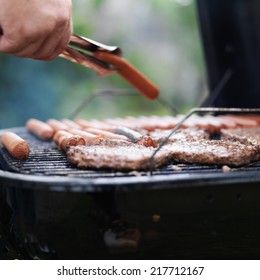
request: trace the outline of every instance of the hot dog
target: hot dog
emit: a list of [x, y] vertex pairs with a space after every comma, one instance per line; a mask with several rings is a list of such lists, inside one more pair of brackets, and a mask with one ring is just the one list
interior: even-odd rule
[[51, 140], [54, 134], [54, 130], [47, 124], [46, 123], [36, 119], [32, 118], [26, 122], [26, 126], [28, 130], [29, 131], [41, 139], [46, 140]]
[[78, 129], [70, 129], [69, 132], [74, 135], [78, 135], [84, 138], [84, 139], [86, 143], [86, 145], [90, 145], [96, 142], [100, 139], [100, 136], [99, 136], [95, 134], [91, 133]]
[[94, 134], [95, 134], [104, 138], [112, 139], [116, 139], [125, 141], [129, 141], [128, 137], [108, 131], [96, 128], [94, 128], [88, 127], [90, 128], [85, 128], [84, 131]]
[[70, 128], [67, 125], [62, 122], [55, 119], [49, 119], [48, 121], [47, 119], [47, 124], [52, 127], [52, 128], [55, 132], [61, 130], [67, 130]]
[[65, 137], [72, 136], [72, 134], [68, 132], [63, 130], [60, 130], [56, 132], [53, 137], [53, 140], [56, 145], [59, 146], [59, 143], [61, 143], [61, 139]]
[[85, 119], [78, 118], [77, 120], [76, 118], [76, 122], [81, 128], [85, 129], [83, 128], [90, 128], [88, 127], [94, 128], [106, 130], [110, 130], [111, 129], [111, 125], [98, 120], [83, 120]]
[[29, 153], [30, 151], [28, 143], [23, 139], [16, 134], [11, 132], [6, 132], [2, 134], [1, 139], [2, 144], [14, 158], [21, 160], [25, 160], [29, 157]]
[[156, 85], [155, 85], [149, 80], [141, 73], [123, 58], [114, 54], [109, 53], [100, 51], [97, 51], [92, 54], [101, 60], [110, 63], [114, 66], [118, 68], [116, 72], [120, 75], [130, 83], [146, 97], [150, 99], [155, 99], [159, 94], [159, 90]]
[[63, 131], [61, 130], [56, 132], [53, 138], [54, 141], [58, 147], [60, 149], [65, 151], [69, 146], [85, 145], [86, 143], [86, 142], [82, 136], [78, 135], [74, 135], [66, 131]]
[[69, 119], [62, 119], [61, 122], [65, 124], [70, 129], [79, 129], [81, 128], [80, 125], [73, 121]]
[[63, 138], [62, 142], [60, 144], [61, 149], [65, 151], [66, 151], [68, 147], [72, 146], [85, 145], [86, 143], [83, 137], [79, 135], [71, 135], [73, 136]]

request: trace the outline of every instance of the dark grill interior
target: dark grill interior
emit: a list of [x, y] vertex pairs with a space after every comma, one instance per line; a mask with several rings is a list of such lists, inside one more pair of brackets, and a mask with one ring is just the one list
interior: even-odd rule
[[[53, 142], [47, 142], [39, 140], [34, 136], [27, 132], [25, 128], [15, 128], [11, 130], [16, 133], [29, 142], [31, 150], [29, 159], [25, 161], [16, 160], [3, 148], [1, 147], [0, 159], [1, 169], [22, 174], [27, 174], [41, 176], [66, 176], [72, 178], [89, 178], [112, 177], [137, 177], [150, 175], [150, 172], [146, 171], [138, 172], [133, 171], [129, 172], [125, 172], [110, 170], [81, 170], [68, 163], [64, 152], [58, 150]], [[187, 174], [194, 175], [198, 174], [205, 175], [218, 175], [229, 176], [228, 173], [224, 174], [221, 166], [212, 165], [188, 164], [179, 164], [172, 162], [172, 163], [160, 169], [154, 170], [153, 175], [174, 175]], [[260, 162], [256, 162], [247, 166], [238, 168], [232, 168], [230, 173], [237, 174], [245, 173], [251, 176], [249, 172], [256, 172], [260, 171]]]

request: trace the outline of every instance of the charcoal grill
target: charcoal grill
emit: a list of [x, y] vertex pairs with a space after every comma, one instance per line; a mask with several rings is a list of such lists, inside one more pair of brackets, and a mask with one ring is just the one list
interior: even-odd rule
[[29, 142], [31, 147], [31, 154], [27, 161], [14, 160], [2, 147], [0, 152], [1, 158], [0, 182], [1, 186], [0, 217], [1, 240], [0, 245], [2, 258], [41, 259], [172, 259], [260, 258], [260, 243], [259, 239], [260, 227], [257, 222], [260, 217], [259, 205], [260, 191], [260, 161], [245, 167], [235, 168], [225, 174], [220, 166], [189, 165], [172, 163], [157, 170], [151, 176], [149, 172], [119, 172], [108, 170], [79, 170], [68, 164], [63, 152], [58, 150], [51, 142], [44, 142], [34, 137], [22, 127], [11, 129]]
[[[79, 170], [67, 163], [65, 156], [50, 143], [41, 141], [28, 134], [24, 127], [10, 129], [28, 141], [32, 149], [29, 159], [24, 162], [14, 160], [4, 149], [0, 149], [0, 258], [5, 259], [185, 259], [260, 259], [260, 202], [260, 161], [241, 168], [233, 168], [225, 174], [220, 166], [188, 165], [172, 163], [154, 171], [152, 176], [147, 172], [117, 172], [110, 170]], [[211, 95], [205, 104], [209, 106], [260, 108], [259, 99], [260, 31], [259, 0], [236, 0], [232, 1], [218, 0], [197, 0], [199, 18], [208, 74], [208, 82]]]

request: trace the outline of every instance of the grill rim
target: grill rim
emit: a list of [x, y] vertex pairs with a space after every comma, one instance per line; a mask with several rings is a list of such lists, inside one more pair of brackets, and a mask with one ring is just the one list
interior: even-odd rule
[[0, 179], [5, 182], [10, 186], [38, 190], [43, 189], [51, 191], [89, 192], [121, 191], [146, 190], [155, 190], [160, 189], [192, 187], [209, 187], [218, 185], [222, 185], [256, 183], [260, 183], [260, 175], [258, 171], [247, 171], [212, 174], [175, 174], [129, 177], [94, 178], [78, 178], [72, 177], [72, 178], [60, 176], [42, 176], [22, 174], [0, 170]]

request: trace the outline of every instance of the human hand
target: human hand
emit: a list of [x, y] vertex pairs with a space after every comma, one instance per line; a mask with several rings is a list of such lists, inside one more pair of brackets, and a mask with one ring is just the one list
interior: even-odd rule
[[71, 0], [0, 0], [0, 26], [2, 35], [0, 35], [0, 52], [14, 55], [18, 57], [24, 57], [42, 60], [52, 60], [62, 52], [68, 43], [69, 41], [72, 30], [72, 23], [71, 16], [72, 4]]

